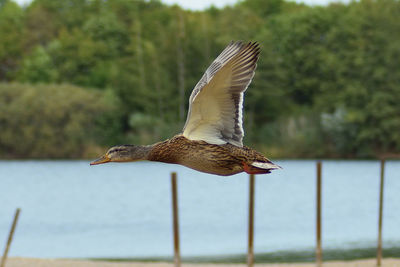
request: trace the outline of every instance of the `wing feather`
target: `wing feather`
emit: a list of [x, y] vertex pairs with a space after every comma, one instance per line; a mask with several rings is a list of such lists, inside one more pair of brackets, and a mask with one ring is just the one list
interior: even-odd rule
[[222, 144], [229, 143], [239, 146], [243, 146], [242, 141], [244, 133], [242, 123], [243, 95], [253, 77], [260, 50], [257, 43], [253, 43], [231, 42], [214, 61], [206, 71], [195, 87], [189, 99], [189, 110], [186, 122], [183, 131], [183, 135], [189, 139], [194, 140], [202, 140], [212, 144]]

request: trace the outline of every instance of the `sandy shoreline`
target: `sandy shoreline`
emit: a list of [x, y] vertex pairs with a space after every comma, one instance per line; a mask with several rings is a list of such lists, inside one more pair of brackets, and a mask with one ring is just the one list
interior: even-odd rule
[[[155, 263], [147, 262], [146, 263], [140, 262], [117, 262], [95, 261], [61, 259], [45, 259], [27, 258], [13, 257], [7, 259], [6, 267], [174, 267], [173, 263], [163, 263], [153, 262]], [[330, 267], [376, 267], [376, 259], [367, 259], [365, 260], [343, 261], [336, 261], [324, 262], [323, 266]], [[315, 267], [315, 263], [280, 263], [278, 264], [255, 264], [256, 267]], [[189, 263], [183, 263], [182, 267], [201, 267], [246, 267], [246, 264], [207, 264], [201, 263], [197, 264]], [[400, 267], [400, 259], [387, 258], [383, 260], [382, 265], [384, 267]]]

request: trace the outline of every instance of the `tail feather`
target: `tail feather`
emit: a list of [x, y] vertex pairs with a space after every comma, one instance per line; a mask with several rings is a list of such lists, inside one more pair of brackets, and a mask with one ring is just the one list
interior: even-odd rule
[[271, 170], [278, 169], [282, 169], [281, 167], [271, 162], [263, 162], [255, 161], [249, 165], [243, 162], [243, 168], [246, 173], [253, 174], [266, 174], [271, 172]]
[[252, 166], [262, 169], [274, 170], [277, 169], [281, 169], [283, 168], [271, 162], [265, 162], [253, 161], [255, 162], [251, 163]]

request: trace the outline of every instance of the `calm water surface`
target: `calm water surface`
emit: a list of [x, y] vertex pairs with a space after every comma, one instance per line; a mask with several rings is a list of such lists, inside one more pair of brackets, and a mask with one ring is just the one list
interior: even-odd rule
[[[14, 212], [17, 207], [23, 209], [9, 256], [42, 257], [145, 257], [170, 256], [172, 252], [172, 225], [170, 171], [178, 171], [179, 210], [181, 235], [181, 251], [183, 256], [242, 254], [247, 251], [248, 175], [241, 174], [230, 177], [222, 177], [199, 173], [181, 166], [144, 162], [90, 166], [88, 161], [0, 161], [0, 245], [5, 242]], [[285, 169], [256, 177], [255, 253], [273, 252], [283, 250], [313, 249], [315, 236], [315, 161], [276, 161]], [[323, 248], [361, 248], [375, 245], [377, 236], [379, 181], [379, 163], [375, 161], [323, 161]], [[386, 167], [385, 196], [383, 236], [385, 246], [400, 246], [400, 161], [388, 161]]]

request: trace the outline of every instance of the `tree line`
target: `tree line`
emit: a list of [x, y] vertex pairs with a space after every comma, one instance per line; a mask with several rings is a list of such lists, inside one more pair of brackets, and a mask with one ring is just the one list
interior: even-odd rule
[[255, 77], [246, 94], [244, 119], [245, 133], [245, 144], [257, 147], [271, 157], [332, 157], [368, 158], [400, 154], [400, 2], [396, 0], [363, 0], [346, 4], [334, 3], [327, 6], [312, 6], [279, 0], [244, 0], [222, 9], [211, 7], [203, 11], [185, 10], [176, 5], [170, 6], [155, 0], [35, 0], [23, 8], [11, 0], [0, 0], [0, 158], [78, 158], [95, 156], [106, 147], [120, 143], [151, 143], [178, 133], [184, 124], [190, 92], [210, 63], [231, 40], [258, 41], [262, 49]]

